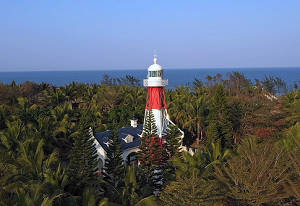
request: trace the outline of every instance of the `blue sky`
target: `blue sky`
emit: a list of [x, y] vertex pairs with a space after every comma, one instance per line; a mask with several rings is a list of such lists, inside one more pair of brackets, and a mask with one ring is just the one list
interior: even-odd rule
[[69, 0], [35, 1], [31, 0], [19, 1], [1, 0], [0, 5], [0, 71], [75, 70], [145, 69], [152, 64], [153, 52], [157, 50], [158, 62], [166, 69], [193, 68], [232, 68], [255, 67], [300, 67], [300, 0], [247, 0], [243, 1], [187, 0], [163, 0], [158, 1], [136, 0], [101, 0], [93, 1]]

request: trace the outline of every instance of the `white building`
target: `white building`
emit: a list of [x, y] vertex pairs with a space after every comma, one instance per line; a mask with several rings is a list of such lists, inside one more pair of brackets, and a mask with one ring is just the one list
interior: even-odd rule
[[[123, 154], [122, 156], [124, 160], [125, 163], [130, 164], [137, 163], [136, 154], [136, 153], [139, 149], [138, 148], [141, 144], [141, 137], [143, 129], [143, 125], [141, 124], [137, 125], [137, 119], [131, 119], [131, 126], [129, 127], [120, 128], [118, 131], [120, 141], [122, 150], [123, 150]], [[111, 133], [110, 131], [106, 131], [106, 132], [95, 133], [94, 135], [96, 147], [99, 159], [99, 169], [103, 168], [105, 161], [107, 157], [107, 152], [106, 152], [109, 146], [109, 137]]]

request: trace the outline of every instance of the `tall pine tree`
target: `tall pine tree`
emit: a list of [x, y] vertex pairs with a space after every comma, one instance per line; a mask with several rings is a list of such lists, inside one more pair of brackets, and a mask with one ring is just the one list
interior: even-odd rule
[[70, 183], [69, 186], [69, 190], [73, 195], [77, 195], [82, 196], [84, 188], [94, 188], [98, 186], [98, 179], [97, 175], [98, 165], [98, 157], [91, 131], [87, 120], [87, 116], [84, 114], [82, 118], [81, 118], [78, 132], [75, 138], [75, 141], [71, 150], [71, 154], [69, 156], [70, 160], [70, 164], [67, 170], [67, 175]]
[[139, 173], [141, 177], [142, 181], [142, 186], [144, 186], [152, 188], [152, 192], [160, 190], [162, 183], [162, 174], [164, 167], [163, 152], [162, 145], [160, 139], [157, 134], [157, 128], [155, 122], [154, 116], [151, 110], [145, 113], [146, 117], [143, 130], [142, 139], [141, 137], [142, 142], [139, 148], [140, 150], [137, 154], [140, 164], [139, 169]]
[[105, 161], [103, 176], [103, 179], [112, 186], [116, 189], [121, 188], [119, 187], [123, 186], [124, 180], [125, 169], [123, 157], [122, 158], [123, 151], [121, 148], [120, 140], [119, 138], [118, 131], [115, 127], [111, 132], [111, 134], [109, 138], [109, 146], [107, 152], [107, 158]]
[[155, 124], [154, 116], [152, 112], [153, 111], [147, 111], [145, 114], [146, 118], [145, 119], [142, 137], [141, 138], [141, 144], [139, 147], [140, 151], [137, 154], [138, 159], [140, 163], [139, 168], [139, 170], [141, 174], [146, 176], [150, 173], [151, 163], [149, 160], [150, 160], [151, 154], [151, 143], [152, 137], [158, 136], [157, 135], [157, 128]]
[[150, 172], [149, 177], [149, 185], [157, 192], [161, 190], [163, 178], [162, 177], [163, 172], [165, 168], [165, 159], [163, 153], [163, 148], [159, 137], [157, 136], [153, 136], [150, 145], [150, 151], [151, 153], [149, 161], [151, 162]]
[[181, 151], [181, 149], [180, 147], [182, 143], [181, 134], [179, 129], [176, 125], [170, 124], [169, 126], [168, 124], [167, 133], [166, 144], [166, 148], [169, 154], [169, 158], [171, 158], [175, 155], [180, 155]]
[[211, 145], [212, 141], [214, 143], [220, 142], [223, 149], [232, 148], [233, 146], [233, 137], [232, 135], [233, 125], [230, 119], [230, 111], [228, 107], [228, 104], [226, 91], [223, 85], [224, 84], [219, 84], [214, 95], [209, 116], [209, 121], [210, 125], [209, 126], [208, 145]]

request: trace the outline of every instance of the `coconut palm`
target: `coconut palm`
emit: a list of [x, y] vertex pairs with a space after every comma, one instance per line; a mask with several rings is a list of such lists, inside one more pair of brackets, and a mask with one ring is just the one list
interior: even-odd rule
[[112, 86], [102, 85], [97, 91], [97, 92], [93, 97], [93, 104], [99, 106], [97, 107], [103, 111], [109, 111], [110, 108], [113, 108], [117, 106], [118, 105], [122, 95], [120, 91], [118, 90], [119, 86]]
[[186, 117], [188, 116], [186, 110], [186, 102], [190, 102], [190, 101], [192, 97], [188, 90], [188, 88], [181, 85], [180, 87], [176, 87], [171, 99], [168, 103], [168, 105], [170, 117], [178, 126], [184, 129], [184, 125], [185, 123], [188, 118]]
[[183, 159], [180, 159], [182, 158], [176, 156], [172, 159], [171, 160], [172, 164], [177, 167], [176, 174], [178, 176], [183, 176], [181, 175], [188, 176], [193, 176], [195, 177], [201, 175], [202, 171], [203, 173], [204, 165], [204, 161], [205, 159], [203, 158], [201, 150], [197, 150], [193, 155], [187, 152], [183, 152], [182, 155]]
[[209, 113], [208, 106], [208, 101], [206, 97], [202, 96], [203, 97], [195, 98], [194, 101], [188, 102], [185, 104], [187, 108], [187, 116], [188, 116], [187, 120], [184, 124], [185, 128], [189, 129], [190, 131], [194, 131], [196, 134], [197, 140], [203, 140], [204, 138], [204, 132], [205, 124], [207, 117]]
[[216, 204], [223, 199], [224, 189], [219, 185], [220, 183], [212, 177], [212, 172], [208, 166], [207, 168], [207, 161], [202, 151], [198, 149], [193, 156], [187, 152], [183, 152], [182, 159], [176, 156], [171, 159], [172, 164], [178, 169], [175, 172], [175, 180], [170, 182], [163, 191], [160, 197], [167, 205], [211, 205]]
[[0, 105], [0, 130], [4, 129], [6, 126], [6, 122], [7, 116], [6, 115], [6, 111], [4, 107], [5, 106]]
[[24, 132], [23, 129], [23, 125], [21, 121], [22, 120], [18, 120], [11, 122], [7, 122], [7, 129], [0, 131], [0, 148], [2, 148], [7, 153], [13, 157], [16, 155], [17, 151], [18, 144], [17, 141], [21, 140], [23, 136]]
[[137, 180], [137, 174], [134, 166], [130, 167], [129, 167], [124, 179], [125, 186], [122, 192], [122, 204], [125, 205], [134, 205], [139, 199], [138, 191], [139, 187]]
[[18, 141], [18, 154], [16, 157], [12, 157], [7, 154], [5, 157], [1, 159], [1, 171], [4, 171], [4, 175], [1, 177], [0, 184], [4, 190], [0, 192], [12, 193], [16, 193], [14, 201], [17, 203], [21, 200], [25, 200], [34, 205], [40, 205], [47, 198], [52, 201], [56, 198], [62, 194], [56, 192], [55, 194], [49, 191], [47, 186], [50, 186], [46, 180], [45, 175], [50, 171], [53, 166], [58, 164], [58, 151], [55, 151], [47, 157], [45, 157], [43, 149], [44, 144], [44, 140], [34, 139], [28, 139], [24, 141]]
[[76, 133], [76, 122], [78, 122], [78, 118], [77, 115], [74, 110], [72, 110], [71, 104], [66, 104], [63, 106], [59, 106], [51, 110], [51, 118], [53, 119], [54, 125], [53, 135], [55, 139], [55, 141], [54, 145], [59, 148], [59, 149], [62, 153], [66, 153], [71, 146], [71, 142], [72, 136], [73, 138]]
[[61, 88], [59, 88], [55, 87], [50, 89], [44, 90], [43, 90], [41, 95], [39, 99], [41, 106], [45, 107], [49, 107], [53, 108], [60, 105], [64, 104], [64, 103], [67, 99], [66, 100], [66, 96], [64, 92]]
[[[144, 107], [146, 100], [146, 90], [144, 88], [138, 87], [132, 87], [124, 96], [124, 103], [129, 105], [133, 108], [135, 112], [139, 106], [140, 108], [141, 104], [143, 108]], [[121, 93], [124, 93], [122, 89]]]
[[291, 113], [291, 115], [286, 118], [289, 121], [294, 124], [298, 122], [300, 122], [300, 96], [295, 92], [293, 93], [296, 93], [293, 98], [293, 100], [287, 100], [287, 98], [286, 97], [286, 101], [290, 101], [289, 102], [287, 105], [287, 111]]
[[32, 185], [31, 188], [31, 193], [28, 192], [21, 188], [16, 190], [15, 199], [14, 204], [15, 202], [15, 206], [52, 206], [54, 201], [59, 197], [61, 196], [59, 195], [50, 197], [46, 196], [41, 196], [40, 190], [42, 189], [43, 185]]
[[97, 91], [94, 90], [94, 87], [91, 87], [87, 84], [83, 84], [85, 85], [81, 86], [81, 90], [82, 96], [81, 94], [82, 100], [83, 101], [80, 105], [80, 108], [89, 109], [92, 107], [93, 98]]
[[104, 107], [108, 108], [108, 109], [116, 107], [119, 103], [120, 97], [120, 92], [118, 90], [118, 86], [114, 86], [112, 87], [108, 87], [104, 88], [102, 96]]
[[74, 101], [76, 98], [78, 83], [73, 81], [71, 84], [62, 86], [61, 85], [60, 89], [63, 93], [65, 95], [66, 101], [70, 103]]
[[233, 155], [233, 151], [229, 149], [227, 149], [224, 151], [221, 147], [221, 146], [220, 142], [216, 143], [211, 143], [211, 146], [207, 146], [205, 147], [203, 152], [203, 156], [205, 159], [205, 169], [207, 174], [213, 173], [214, 169], [214, 166], [218, 165], [221, 166], [227, 162], [225, 161]]

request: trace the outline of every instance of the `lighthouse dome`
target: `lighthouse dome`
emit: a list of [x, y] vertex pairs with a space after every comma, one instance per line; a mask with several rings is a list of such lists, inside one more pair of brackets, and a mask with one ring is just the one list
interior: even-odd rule
[[157, 60], [155, 56], [154, 60], [154, 64], [151, 65], [148, 69], [148, 71], [154, 71], [163, 70], [163, 69], [158, 63], [157, 65]]
[[144, 79], [144, 86], [149, 88], [150, 87], [164, 87], [168, 85], [168, 81], [167, 79], [163, 79], [163, 69], [158, 63], [157, 65], [156, 53], [154, 57], [154, 64], [153, 64], [148, 68], [148, 72], [147, 79]]
[[148, 71], [154, 71], [163, 70], [163, 68], [158, 64], [155, 64], [151, 65], [148, 69]]

